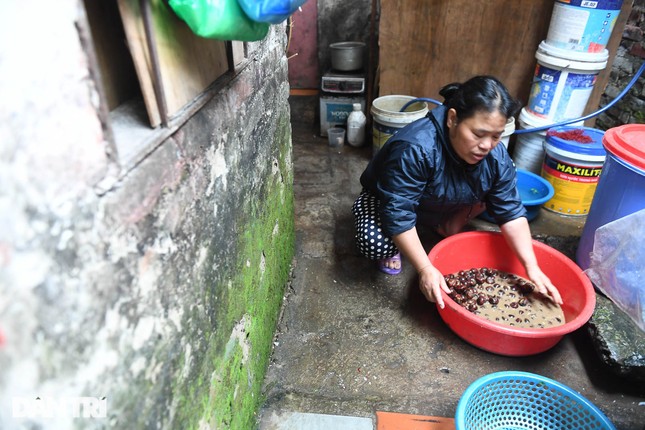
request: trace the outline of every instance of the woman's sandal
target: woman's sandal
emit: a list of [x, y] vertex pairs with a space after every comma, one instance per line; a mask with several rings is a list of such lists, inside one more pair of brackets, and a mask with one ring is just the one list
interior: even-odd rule
[[[401, 272], [402, 268], [401, 261], [401, 257], [400, 253], [398, 253], [392, 257], [387, 258], [378, 260], [378, 266], [379, 270], [386, 274], [393, 275], [397, 275]], [[393, 261], [399, 261], [399, 268], [390, 268], [385, 264]]]

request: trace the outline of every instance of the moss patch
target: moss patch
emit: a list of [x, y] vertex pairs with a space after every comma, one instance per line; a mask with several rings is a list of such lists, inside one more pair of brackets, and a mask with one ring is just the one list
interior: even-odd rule
[[[282, 142], [278, 159], [280, 174], [264, 185], [263, 198], [251, 198], [244, 213], [246, 221], [240, 219], [238, 235], [239, 240], [235, 266], [218, 276], [219, 284], [207, 290], [206, 303], [216, 304], [217, 311], [208, 310], [210, 330], [205, 333], [209, 338], [205, 354], [197, 358], [200, 364], [192, 371], [190, 376], [173, 387], [175, 414], [172, 420], [173, 426], [188, 429], [195, 429], [206, 423], [212, 428], [225, 428], [245, 430], [256, 427], [256, 414], [261, 401], [261, 389], [270, 356], [272, 342], [285, 286], [288, 281], [295, 245], [293, 187], [290, 160], [291, 141], [289, 137], [290, 127], [286, 115], [278, 128], [274, 142]], [[203, 316], [193, 315], [192, 324], [205, 322]]]

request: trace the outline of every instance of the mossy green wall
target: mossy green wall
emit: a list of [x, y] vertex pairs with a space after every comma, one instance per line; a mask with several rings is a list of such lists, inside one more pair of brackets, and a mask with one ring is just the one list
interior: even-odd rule
[[278, 168], [284, 176], [278, 176], [281, 180], [267, 185], [266, 194], [248, 202], [244, 212], [249, 215], [240, 237], [236, 262], [226, 277], [232, 281], [233, 289], [221, 284], [212, 291], [226, 291], [225, 297], [214, 299], [212, 305], [220, 308], [214, 324], [219, 329], [209, 336], [209, 344], [201, 367], [187, 380], [173, 388], [174, 395], [180, 399], [175, 422], [182, 423], [182, 429], [197, 429], [205, 422], [212, 428], [251, 429], [256, 427], [256, 414], [261, 401], [261, 386], [268, 364], [275, 329], [285, 287], [288, 283], [294, 244], [292, 173], [290, 163], [290, 134], [284, 133], [289, 129], [288, 118], [284, 118], [275, 140], [283, 142]]
[[12, 418], [12, 396], [91, 397], [107, 399], [107, 418], [75, 418], [61, 413], [55, 428], [114, 429], [253, 429], [261, 397], [261, 389], [294, 252], [293, 175], [285, 25], [272, 25], [267, 38], [247, 45], [248, 60], [207, 93], [202, 108], [187, 115], [177, 129], [149, 130], [154, 137], [137, 155], [137, 163], [121, 165], [104, 127], [109, 121], [95, 103], [101, 99], [76, 29], [80, 3], [64, 0], [50, 10], [47, 50], [29, 50], [35, 59], [46, 58], [46, 67], [64, 69], [48, 76], [37, 70], [15, 74], [12, 84], [16, 92], [27, 96], [28, 103], [13, 105], [0, 124], [6, 138], [0, 162], [5, 194], [12, 202], [2, 205], [4, 224], [15, 227], [0, 234], [0, 297], [12, 297], [9, 306], [0, 299], [0, 328], [7, 339], [0, 346], [0, 428], [52, 428], [49, 417]]
[[[213, 116], [217, 112], [225, 112], [229, 97], [218, 97], [167, 142], [167, 154], [138, 173], [147, 179], [157, 171], [153, 166], [174, 164], [179, 170], [169, 175], [174, 181], [165, 179], [159, 200], [147, 216], [140, 220], [137, 243], [146, 250], [161, 237], [172, 237], [173, 249], [156, 264], [145, 254], [129, 272], [141, 271], [140, 266], [158, 267], [158, 271], [137, 278], [152, 276], [156, 278], [155, 293], [162, 305], [154, 311], [154, 324], [164, 324], [173, 312], [181, 321], [169, 335], [147, 336], [140, 351], [127, 351], [133, 355], [126, 362], [141, 362], [142, 369], [126, 388], [120, 386], [112, 404], [116, 423], [134, 428], [218, 428], [247, 430], [255, 427], [256, 414], [261, 401], [261, 389], [269, 358], [285, 287], [288, 283], [295, 244], [290, 112], [287, 102], [288, 88], [278, 74], [270, 79], [252, 74], [251, 81], [262, 78], [262, 87], [246, 100], [243, 108], [234, 114]], [[135, 180], [113, 197], [113, 205], [123, 204], [125, 196], [132, 196], [142, 180]], [[181, 148], [178, 162], [168, 162], [174, 148]], [[250, 84], [236, 80], [231, 87]], [[170, 216], [178, 217], [170, 224]]]

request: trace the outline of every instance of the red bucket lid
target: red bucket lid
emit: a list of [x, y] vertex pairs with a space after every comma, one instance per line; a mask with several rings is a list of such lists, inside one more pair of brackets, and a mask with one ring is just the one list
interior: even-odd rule
[[645, 124], [628, 124], [612, 128], [606, 131], [603, 138], [603, 143], [607, 151], [611, 152], [615, 156], [635, 167], [645, 170]]

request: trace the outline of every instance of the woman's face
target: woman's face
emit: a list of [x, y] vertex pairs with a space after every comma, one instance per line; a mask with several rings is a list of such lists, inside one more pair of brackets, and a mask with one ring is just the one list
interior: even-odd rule
[[471, 117], [458, 122], [456, 112], [452, 107], [448, 112], [447, 125], [449, 129], [449, 137], [454, 150], [460, 158], [469, 164], [475, 164], [485, 158], [488, 154], [500, 141], [506, 125], [507, 119], [504, 115], [497, 111], [493, 112], [480, 111]]

